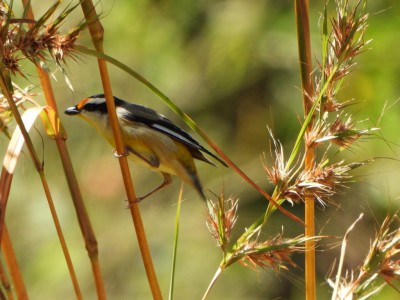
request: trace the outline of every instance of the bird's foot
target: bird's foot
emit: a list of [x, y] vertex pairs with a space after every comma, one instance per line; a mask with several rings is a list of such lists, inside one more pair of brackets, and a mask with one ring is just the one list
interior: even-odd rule
[[118, 158], [123, 157], [125, 157], [129, 155], [129, 151], [125, 150], [126, 151], [122, 154], [119, 154], [117, 150], [115, 148], [113, 151], [114, 155], [114, 157]]
[[128, 203], [126, 204], [125, 208], [127, 209], [129, 209], [133, 206], [132, 205], [140, 203], [144, 198], [142, 197], [138, 197], [135, 199], [130, 201], [127, 199], [124, 201]]

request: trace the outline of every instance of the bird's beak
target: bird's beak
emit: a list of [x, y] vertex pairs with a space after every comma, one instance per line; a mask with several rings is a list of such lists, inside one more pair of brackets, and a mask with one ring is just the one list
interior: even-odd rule
[[82, 112], [78, 109], [77, 108], [75, 105], [74, 107], [70, 107], [66, 109], [64, 113], [68, 115], [76, 115], [81, 113]]

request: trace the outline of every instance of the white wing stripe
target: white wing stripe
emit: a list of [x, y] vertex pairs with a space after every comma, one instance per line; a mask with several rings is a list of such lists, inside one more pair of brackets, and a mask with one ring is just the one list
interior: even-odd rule
[[152, 127], [156, 128], [173, 136], [180, 140], [185, 142], [190, 145], [192, 145], [197, 148], [198, 148], [198, 145], [194, 143], [190, 140], [176, 132], [170, 129], [159, 124], [154, 123], [153, 125], [152, 123]]

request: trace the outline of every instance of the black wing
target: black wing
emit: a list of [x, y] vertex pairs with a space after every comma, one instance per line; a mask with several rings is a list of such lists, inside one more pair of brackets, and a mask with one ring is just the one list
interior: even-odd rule
[[133, 122], [139, 122], [145, 124], [151, 128], [166, 134], [172, 138], [185, 144], [188, 146], [193, 156], [196, 158], [212, 164], [209, 160], [202, 155], [201, 151], [211, 156], [215, 159], [219, 161], [222, 165], [227, 166], [226, 163], [205, 148], [196, 140], [189, 134], [185, 131], [176, 125], [171, 121], [161, 114], [151, 109], [144, 106], [135, 104], [128, 103], [125, 107], [129, 112], [122, 116], [126, 119]]

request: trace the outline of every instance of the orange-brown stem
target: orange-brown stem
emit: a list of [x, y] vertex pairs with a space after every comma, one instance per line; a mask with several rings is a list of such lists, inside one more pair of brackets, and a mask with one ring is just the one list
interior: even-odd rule
[[[312, 106], [312, 101], [311, 101], [314, 91], [311, 74], [312, 74], [311, 49], [309, 23], [309, 0], [295, 0], [295, 10], [297, 29], [299, 59], [302, 83], [303, 99], [304, 113], [306, 118]], [[312, 240], [308, 240], [305, 245], [306, 249], [305, 256], [305, 270], [306, 292], [306, 300], [316, 300], [315, 257], [315, 242]], [[315, 226], [314, 221], [315, 215], [314, 211], [315, 207], [314, 199], [313, 195], [306, 195], [305, 202], [305, 221], [306, 225], [305, 230], [305, 238], [315, 236]], [[313, 167], [315, 153], [313, 148], [309, 148], [306, 142], [305, 155], [305, 170], [311, 170]], [[308, 125], [307, 131], [311, 130], [313, 123], [312, 119]]]
[[1, 242], [1, 247], [5, 257], [7, 264], [13, 283], [15, 292], [16, 292], [18, 299], [28, 299], [28, 295], [26, 289], [16, 258], [15, 253], [11, 241], [8, 231], [7, 226], [4, 226], [3, 233], [3, 238]]
[[[129, 203], [130, 210], [135, 229], [138, 242], [147, 276], [152, 293], [154, 299], [162, 299], [161, 291], [158, 282], [150, 253], [138, 204], [135, 203], [136, 197], [126, 156], [120, 155], [119, 160], [122, 175]], [[104, 92], [106, 99], [110, 122], [112, 129], [116, 146], [117, 154], [123, 154], [126, 151], [122, 141], [119, 125], [115, 111], [115, 107], [112, 94], [112, 90], [107, 68], [106, 61], [102, 59], [98, 59], [98, 64]], [[92, 0], [85, 0], [80, 3], [86, 19], [89, 24], [89, 28], [93, 43], [97, 51], [103, 52], [103, 42], [104, 32], [95, 10]]]

